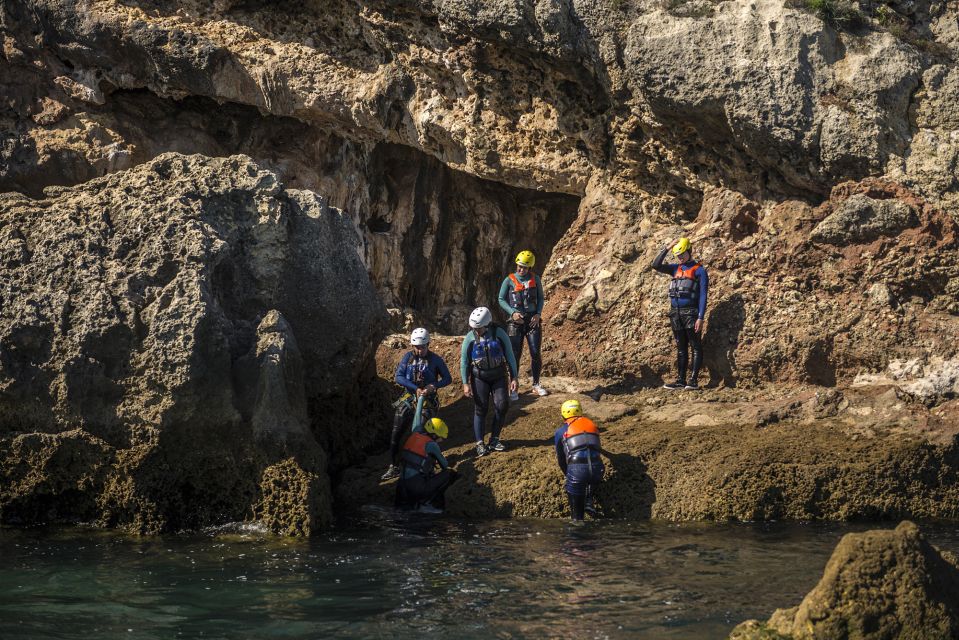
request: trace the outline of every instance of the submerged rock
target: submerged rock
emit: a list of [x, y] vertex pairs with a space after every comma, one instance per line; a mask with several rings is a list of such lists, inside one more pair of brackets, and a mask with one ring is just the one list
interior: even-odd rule
[[925, 540], [917, 526], [910, 522], [902, 522], [895, 530], [848, 534], [840, 542], [827, 565], [822, 579], [796, 608], [777, 610], [766, 623], [748, 621], [738, 626], [730, 636], [730, 640], [791, 639], [842, 639], [851, 638], [872, 639], [913, 638], [926, 640], [959, 638], [959, 562], [950, 554], [942, 554]]
[[[0, 521], [21, 523], [88, 520], [145, 531], [191, 528], [249, 518], [255, 503], [274, 528], [306, 533], [331, 521], [326, 448], [358, 408], [356, 381], [369, 363], [384, 314], [357, 254], [356, 232], [348, 220], [313, 193], [284, 189], [275, 176], [244, 156], [217, 159], [167, 154], [136, 168], [72, 188], [49, 189], [43, 201], [10, 194], [0, 197], [0, 279], [4, 284], [0, 327]], [[275, 516], [268, 504], [284, 500], [283, 492], [309, 496], [302, 510]], [[355, 455], [371, 436], [355, 430], [353, 442], [336, 451], [342, 459]]]

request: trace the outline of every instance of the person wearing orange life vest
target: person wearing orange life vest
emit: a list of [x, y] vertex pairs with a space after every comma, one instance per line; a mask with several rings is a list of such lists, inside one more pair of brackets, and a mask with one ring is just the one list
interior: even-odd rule
[[565, 489], [569, 501], [572, 521], [582, 521], [586, 512], [596, 515], [592, 505], [592, 499], [596, 489], [602, 480], [605, 470], [601, 455], [599, 430], [593, 421], [583, 415], [579, 400], [572, 399], [563, 403], [561, 411], [564, 421], [554, 434], [554, 444], [558, 463], [566, 478]]
[[[438, 418], [432, 418], [422, 423], [422, 397], [418, 402], [418, 408], [413, 427], [413, 432], [407, 439], [400, 453], [401, 472], [396, 491], [395, 503], [398, 508], [409, 510], [415, 509], [423, 513], [439, 514], [445, 510], [445, 491], [457, 478], [456, 472], [451, 469], [438, 444], [448, 436], [448, 427], [444, 421]], [[438, 472], [434, 471], [437, 465], [442, 469]]]
[[[653, 261], [652, 270], [671, 276], [669, 290], [670, 308], [669, 315], [672, 329], [677, 347], [677, 361], [678, 377], [675, 382], [664, 384], [665, 389], [699, 390], [698, 375], [702, 363], [703, 351], [701, 336], [705, 315], [709, 282], [706, 269], [692, 258], [691, 244], [688, 238], [683, 237], [672, 248], [672, 254], [680, 261], [676, 264], [663, 264], [670, 247], [665, 248]], [[686, 380], [690, 346], [692, 350], [692, 366], [691, 377]]]
[[[500, 289], [498, 299], [499, 304], [508, 317], [507, 333], [518, 365], [522, 355], [524, 338], [529, 346], [531, 365], [533, 391], [541, 397], [549, 394], [540, 383], [540, 375], [542, 367], [541, 349], [542, 339], [542, 327], [541, 316], [544, 304], [542, 281], [532, 271], [535, 261], [535, 256], [531, 251], [523, 250], [516, 257], [516, 271], [505, 278]], [[518, 400], [518, 393], [514, 392], [510, 400]]]

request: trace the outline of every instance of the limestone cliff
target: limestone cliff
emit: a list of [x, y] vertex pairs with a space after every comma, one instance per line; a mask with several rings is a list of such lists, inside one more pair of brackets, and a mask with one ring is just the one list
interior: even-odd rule
[[[344, 217], [312, 192], [285, 190], [274, 175], [242, 156], [219, 159], [165, 154], [147, 163], [71, 188], [50, 188], [41, 201], [8, 193], [0, 199], [3, 299], [0, 316], [0, 518], [6, 522], [93, 520], [143, 531], [175, 530], [260, 515], [277, 530], [307, 532], [330, 521], [329, 452], [343, 460], [355, 455], [374, 435], [356, 430], [345, 440], [343, 427], [361, 401], [357, 387], [385, 314], [360, 263], [354, 229]], [[299, 510], [275, 510], [275, 501], [295, 503]], [[350, 314], [341, 314], [341, 300], [350, 300]], [[277, 473], [286, 479], [276, 488]]]
[[[376, 415], [367, 415], [358, 432], [335, 427], [350, 418], [361, 393], [376, 395], [376, 386], [357, 383], [371, 367], [384, 303], [396, 328], [415, 322], [459, 334], [470, 307], [490, 304], [518, 249], [533, 248], [547, 288], [545, 353], [549, 373], [613, 379], [626, 386], [659, 381], [670, 369], [670, 338], [663, 315], [665, 282], [648, 269], [650, 259], [680, 234], [691, 237], [713, 283], [706, 333], [708, 379], [712, 385], [753, 386], [768, 383], [852, 384], [854, 381], [893, 379], [931, 408], [956, 395], [959, 17], [953, 4], [864, 0], [9, 0], [0, 7], [0, 187], [8, 270], [20, 290], [4, 293], [6, 371], [0, 444], [14, 496], [82, 494], [86, 505], [70, 516], [133, 522], [142, 511], [155, 526], [181, 526], [159, 496], [180, 495], [190, 505], [216, 502], [179, 480], [168, 490], [164, 473], [116, 474], [131, 452], [199, 424], [212, 434], [248, 429], [249, 437], [227, 439], [254, 474], [213, 474], [229, 484], [212, 494], [242, 496], [216, 512], [237, 518], [249, 505], [260, 513], [282, 513], [285, 488], [319, 505], [327, 500], [324, 451], [335, 471], [369, 447], [383, 445]], [[143, 315], [193, 256], [192, 299], [173, 296], [188, 308], [159, 337], [144, 329]], [[208, 216], [211, 202], [234, 202], [244, 221], [224, 221], [220, 212], [205, 246], [194, 233], [190, 215]], [[29, 489], [37, 468], [85, 461], [56, 488]], [[27, 520], [64, 507], [28, 500], [4, 511]], [[174, 224], [162, 248], [156, 236], [166, 230], [159, 214], [141, 221], [128, 212], [168, 207]], [[302, 441], [310, 461], [284, 462], [301, 444], [262, 445], [266, 441]], [[30, 234], [53, 239], [40, 264]], [[217, 241], [229, 244], [232, 258], [221, 262]], [[296, 233], [290, 221], [322, 221]], [[120, 267], [127, 291], [107, 276]], [[31, 303], [30, 292], [44, 291], [48, 301]], [[183, 526], [216, 518], [210, 510]], [[193, 469], [223, 469], [199, 459]]]

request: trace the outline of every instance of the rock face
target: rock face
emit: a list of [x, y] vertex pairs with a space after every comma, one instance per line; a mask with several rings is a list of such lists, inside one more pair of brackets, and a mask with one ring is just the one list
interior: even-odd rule
[[[0, 470], [0, 517], [6, 522], [90, 519], [143, 531], [168, 530], [247, 518], [257, 507], [273, 528], [306, 532], [330, 521], [327, 451], [347, 459], [368, 442], [361, 432], [345, 447], [339, 437], [360, 399], [355, 386], [369, 363], [385, 315], [357, 255], [358, 241], [351, 223], [314, 193], [284, 189], [275, 176], [243, 156], [218, 159], [167, 154], [147, 163], [73, 188], [51, 188], [42, 201], [9, 194], [0, 199], [3, 299], [0, 309]], [[306, 496], [300, 513], [279, 515], [269, 506], [291, 490]]]
[[748, 621], [736, 628], [730, 636], [731, 640], [828, 638], [832, 639], [853, 638], [873, 639], [892, 638], [913, 638], [946, 639], [959, 637], [959, 565], [955, 557], [942, 555], [924, 539], [916, 525], [904, 521], [893, 531], [873, 531], [845, 536], [835, 550], [818, 585], [810, 592], [798, 607], [776, 611], [766, 624]]
[[[9, 0], [0, 6], [0, 190], [26, 194], [4, 198], [5, 214], [36, 221], [39, 211], [85, 193], [98, 216], [58, 213], [66, 222], [44, 234], [66, 250], [31, 268], [50, 290], [49, 299], [20, 305], [3, 338], [11, 363], [0, 411], [7, 433], [56, 435], [4, 442], [40, 465], [75, 454], [78, 470], [57, 491], [81, 491], [106, 519], [130, 523], [141, 506], [151, 523], [188, 511], [143, 497], [140, 487], [165, 483], [163, 473], [118, 474], [118, 464], [140, 469], [135, 447], [153, 447], [156, 425], [175, 424], [160, 441], [188, 442], [186, 423], [226, 434], [226, 423], [249, 431], [214, 456], [190, 450], [187, 464], [217, 470], [246, 463], [255, 473], [216, 477], [227, 485], [201, 496], [186, 482], [154, 492], [197, 505], [240, 494], [195, 519], [208, 521], [214, 512], [278, 514], [289, 509], [285, 486], [312, 504], [278, 529], [299, 531], [325, 519], [324, 465], [339, 470], [380, 437], [377, 386], [357, 383], [376, 333], [370, 289], [351, 287], [360, 264], [396, 325], [416, 322], [458, 333], [473, 305], [490, 305], [516, 251], [532, 248], [547, 291], [545, 353], [547, 373], [655, 384], [672, 369], [671, 336], [664, 317], [666, 280], [648, 269], [653, 255], [685, 234], [712, 275], [704, 381], [728, 387], [783, 383], [842, 385], [908, 361], [927, 368], [959, 359], [959, 284], [957, 260], [959, 32], [951, 3], [859, 2], [860, 27], [847, 31], [785, 1], [430, 0], [262, 2]], [[219, 197], [268, 218], [321, 209], [316, 193], [343, 212], [335, 246], [322, 257], [299, 245], [286, 226], [248, 222], [238, 246], [226, 229], [201, 238], [192, 227], [149, 226], [162, 251], [135, 240], [110, 251], [90, 234], [110, 234], [120, 213], [165, 205], [180, 211], [202, 210], [202, 197], [153, 191], [174, 177], [188, 178], [167, 152], [218, 157], [245, 155], [273, 176], [273, 186], [230, 187], [205, 170]], [[190, 272], [165, 254], [176, 240], [216, 257], [220, 240], [244, 256]], [[40, 285], [23, 275], [38, 246], [12, 227], [3, 232], [4, 259], [30, 292]], [[956, 378], [947, 373], [921, 394], [932, 407], [950, 401]], [[140, 176], [138, 167], [155, 167], [157, 184], [137, 183], [121, 196], [117, 175]], [[366, 429], [338, 429], [364, 393]], [[302, 261], [327, 265], [323, 274], [293, 277]], [[685, 415], [692, 429], [709, 427], [711, 415]], [[46, 481], [17, 466], [17, 483]], [[127, 279], [111, 280], [114, 262], [123, 263]], [[172, 460], [155, 454], [148, 469], [161, 469]], [[173, 282], [187, 293], [160, 296]], [[181, 272], [199, 273], [187, 284], [176, 279]], [[347, 299], [351, 313], [333, 313]]]

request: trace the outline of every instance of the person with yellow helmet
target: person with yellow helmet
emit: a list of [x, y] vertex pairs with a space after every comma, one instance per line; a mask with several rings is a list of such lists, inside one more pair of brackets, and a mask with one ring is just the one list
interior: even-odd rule
[[[442, 419], [434, 417], [424, 421], [422, 416], [423, 396], [419, 400], [411, 434], [402, 447], [400, 460], [401, 471], [396, 490], [395, 504], [398, 508], [409, 510], [415, 509], [423, 513], [441, 514], [445, 508], [445, 491], [457, 478], [456, 472], [451, 469], [437, 442], [448, 438], [448, 427]], [[434, 472], [438, 464], [440, 471]]]
[[[507, 331], [518, 364], [521, 358], [524, 339], [528, 345], [530, 353], [533, 391], [542, 397], [549, 393], [540, 385], [540, 376], [542, 365], [541, 351], [542, 337], [542, 327], [541, 318], [544, 302], [542, 282], [533, 272], [532, 268], [535, 264], [535, 256], [530, 250], [523, 250], [516, 256], [516, 270], [505, 278], [501, 286], [498, 298], [499, 304], [508, 317]], [[518, 401], [518, 391], [510, 399]]]
[[[704, 266], [693, 260], [691, 243], [688, 238], [682, 237], [671, 247], [667, 247], [653, 260], [652, 269], [672, 277], [668, 292], [670, 303], [669, 317], [677, 348], [677, 362], [678, 376], [677, 381], [663, 385], [668, 389], [699, 390], [698, 375], [702, 363], [703, 351], [701, 336], [706, 311], [708, 288], [708, 275]], [[690, 346], [692, 350], [692, 367], [691, 376], [688, 381], [686, 376], [689, 362], [689, 350]], [[679, 263], [664, 264], [665, 259], [670, 250]]]
[[577, 523], [583, 520], [586, 512], [596, 515], [592, 505], [593, 495], [601, 482], [605, 471], [604, 464], [601, 457], [601, 447], [598, 427], [593, 421], [583, 415], [581, 404], [578, 400], [572, 399], [564, 402], [560, 411], [565, 422], [554, 432], [554, 444], [558, 463], [566, 478], [565, 488], [570, 506], [572, 520]]

